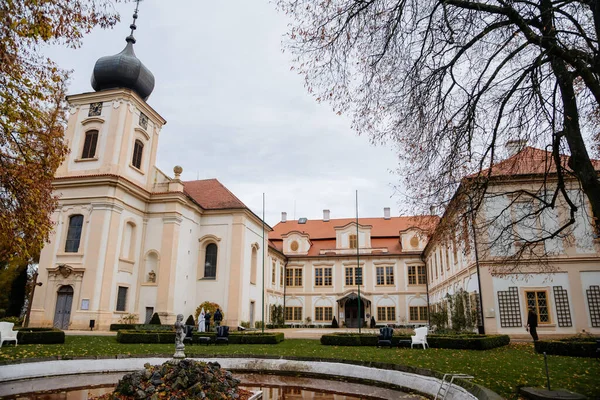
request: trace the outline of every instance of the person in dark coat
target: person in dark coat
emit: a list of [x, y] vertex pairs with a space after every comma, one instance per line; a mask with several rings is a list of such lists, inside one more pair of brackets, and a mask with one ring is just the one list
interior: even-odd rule
[[538, 322], [538, 317], [534, 309], [533, 308], [529, 308], [528, 316], [527, 320], [527, 324], [526, 328], [530, 333], [534, 341], [538, 340], [537, 328]]
[[215, 326], [218, 327], [221, 325], [221, 322], [223, 318], [223, 316], [219, 308], [217, 308], [216, 312], [215, 310], [214, 318]]
[[205, 322], [206, 332], [210, 332], [210, 321], [211, 315], [209, 311], [208, 310], [205, 314]]

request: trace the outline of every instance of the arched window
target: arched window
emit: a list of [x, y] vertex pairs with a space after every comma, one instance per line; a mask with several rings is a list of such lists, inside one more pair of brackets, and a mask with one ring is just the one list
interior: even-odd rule
[[218, 249], [216, 244], [211, 243], [206, 246], [205, 255], [205, 260], [204, 267], [205, 265], [204, 274], [204, 278], [208, 278], [212, 279], [216, 278], [217, 254]]
[[136, 140], [134, 145], [134, 149], [132, 163], [133, 166], [139, 169], [141, 169], [142, 159], [143, 150], [144, 146], [142, 142], [140, 140]]
[[251, 268], [250, 283], [252, 284], [256, 284], [257, 266], [257, 248], [258, 246], [253, 245], [252, 247], [251, 260]]
[[95, 157], [98, 135], [98, 130], [91, 130], [86, 132], [82, 155], [81, 158], [86, 159], [94, 158]]
[[79, 248], [80, 240], [82, 231], [83, 221], [83, 215], [78, 214], [70, 216], [66, 242], [65, 247], [65, 252], [70, 252], [77, 253]]
[[133, 222], [127, 222], [125, 226], [122, 244], [121, 257], [128, 260], [134, 260], [134, 253], [136, 238], [135, 234], [135, 230], [136, 226]]

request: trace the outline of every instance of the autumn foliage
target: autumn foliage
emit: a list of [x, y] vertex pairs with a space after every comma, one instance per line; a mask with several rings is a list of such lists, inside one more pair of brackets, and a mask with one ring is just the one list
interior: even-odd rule
[[57, 205], [57, 198], [52, 193], [52, 180], [55, 172], [69, 151], [63, 139], [65, 125], [64, 100], [68, 73], [41, 55], [41, 45], [65, 45], [71, 47], [79, 47], [83, 36], [96, 26], [112, 27], [119, 20], [109, 0], [8, 0], [0, 2], [0, 245], [0, 260], [9, 260], [15, 257], [26, 259], [37, 253], [52, 230], [51, 214]]

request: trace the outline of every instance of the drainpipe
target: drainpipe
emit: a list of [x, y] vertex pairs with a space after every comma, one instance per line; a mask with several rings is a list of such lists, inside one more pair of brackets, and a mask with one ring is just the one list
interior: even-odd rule
[[288, 261], [286, 260], [284, 263], [284, 276], [283, 281], [284, 285], [283, 290], [283, 322], [285, 326], [286, 312], [286, 306], [285, 308], [286, 300], [286, 291], [287, 271], [287, 265]]
[[[426, 289], [427, 307], [428, 311], [427, 316], [428, 326], [431, 327], [430, 318], [430, 303], [429, 290], [428, 283], [429, 279], [428, 274], [428, 270], [425, 258], [423, 252], [420, 257], [425, 266], [426, 278]], [[418, 278], [418, 274], [417, 272], [417, 276]]]

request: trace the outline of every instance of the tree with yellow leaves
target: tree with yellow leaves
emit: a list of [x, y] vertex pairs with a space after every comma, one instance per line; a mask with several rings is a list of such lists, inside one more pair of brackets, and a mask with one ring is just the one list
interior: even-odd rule
[[97, 26], [104, 28], [112, 27], [119, 19], [111, 0], [5, 0], [0, 2], [0, 245], [0, 260], [9, 261], [14, 258], [28, 259], [39, 251], [52, 229], [51, 215], [57, 204], [57, 199], [52, 193], [52, 180], [56, 170], [63, 160], [68, 150], [63, 140], [65, 122], [64, 105], [65, 89], [68, 73], [41, 55], [41, 45], [51, 45], [80, 46], [83, 36]]

